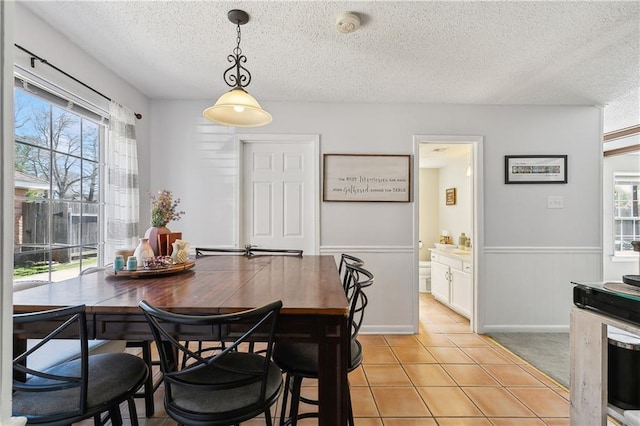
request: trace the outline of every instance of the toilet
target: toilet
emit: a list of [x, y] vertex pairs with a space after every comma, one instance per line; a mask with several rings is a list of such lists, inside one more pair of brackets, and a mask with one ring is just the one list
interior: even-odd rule
[[419, 292], [424, 293], [431, 293], [431, 261], [419, 261]]

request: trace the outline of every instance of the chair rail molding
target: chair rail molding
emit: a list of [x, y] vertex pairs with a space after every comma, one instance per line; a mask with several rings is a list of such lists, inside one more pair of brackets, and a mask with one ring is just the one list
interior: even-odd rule
[[328, 246], [324, 245], [320, 247], [320, 254], [339, 254], [347, 252], [372, 253], [412, 253], [417, 249], [412, 246], [358, 246], [353, 245], [337, 246]]
[[502, 253], [506, 254], [519, 253], [593, 253], [602, 253], [602, 249], [599, 247], [562, 247], [540, 246], [486, 246], [483, 250], [485, 254], [489, 254]]

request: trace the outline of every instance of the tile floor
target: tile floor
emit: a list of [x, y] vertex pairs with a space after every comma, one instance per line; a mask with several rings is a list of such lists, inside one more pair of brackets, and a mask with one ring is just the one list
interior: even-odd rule
[[[420, 301], [420, 329], [417, 335], [359, 335], [365, 353], [363, 365], [349, 375], [356, 426], [501, 425], [569, 425], [569, 391], [487, 337], [470, 333], [468, 320], [438, 303], [428, 294], [422, 294]], [[174, 421], [168, 418], [163, 408], [163, 391], [161, 387], [155, 394], [156, 415], [146, 420], [142, 400], [136, 400], [141, 425], [176, 425]], [[317, 392], [316, 382], [308, 381], [302, 393], [312, 395]], [[298, 422], [302, 425], [318, 424], [314, 418]], [[255, 419], [245, 425], [263, 425], [265, 420]], [[278, 404], [275, 415], [280, 416]]]

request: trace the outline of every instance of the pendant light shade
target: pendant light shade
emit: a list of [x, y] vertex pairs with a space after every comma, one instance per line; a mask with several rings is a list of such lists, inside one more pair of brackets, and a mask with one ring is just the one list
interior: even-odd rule
[[251, 127], [260, 126], [268, 124], [272, 121], [272, 117], [267, 111], [263, 110], [254, 97], [241, 88], [235, 88], [220, 96], [220, 97], [214, 105], [204, 110], [203, 115], [206, 119], [220, 124], [238, 127]]
[[237, 26], [237, 45], [232, 54], [228, 56], [228, 61], [233, 64], [223, 72], [224, 82], [233, 89], [222, 95], [214, 105], [204, 110], [203, 115], [206, 119], [219, 124], [237, 127], [254, 127], [269, 124], [272, 120], [271, 115], [260, 107], [258, 101], [243, 89], [248, 86], [251, 80], [251, 73], [242, 65], [247, 60], [240, 49], [241, 35], [240, 26], [246, 24], [249, 20], [249, 16], [245, 11], [235, 9], [228, 12], [228, 19]]

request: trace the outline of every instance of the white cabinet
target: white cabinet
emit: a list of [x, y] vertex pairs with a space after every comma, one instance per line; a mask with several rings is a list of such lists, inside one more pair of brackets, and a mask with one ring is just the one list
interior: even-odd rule
[[451, 268], [451, 275], [450, 305], [458, 312], [468, 318], [471, 316], [472, 294], [471, 278], [470, 274], [456, 269]]
[[450, 282], [449, 278], [450, 274], [448, 266], [432, 260], [431, 267], [432, 278], [431, 279], [431, 292], [436, 299], [449, 305], [450, 297]]
[[463, 260], [456, 256], [448, 256], [441, 253], [436, 253], [432, 252], [431, 257], [432, 286], [431, 291], [435, 298], [449, 307], [468, 318], [471, 314], [472, 309], [472, 292], [471, 265], [469, 261]]

